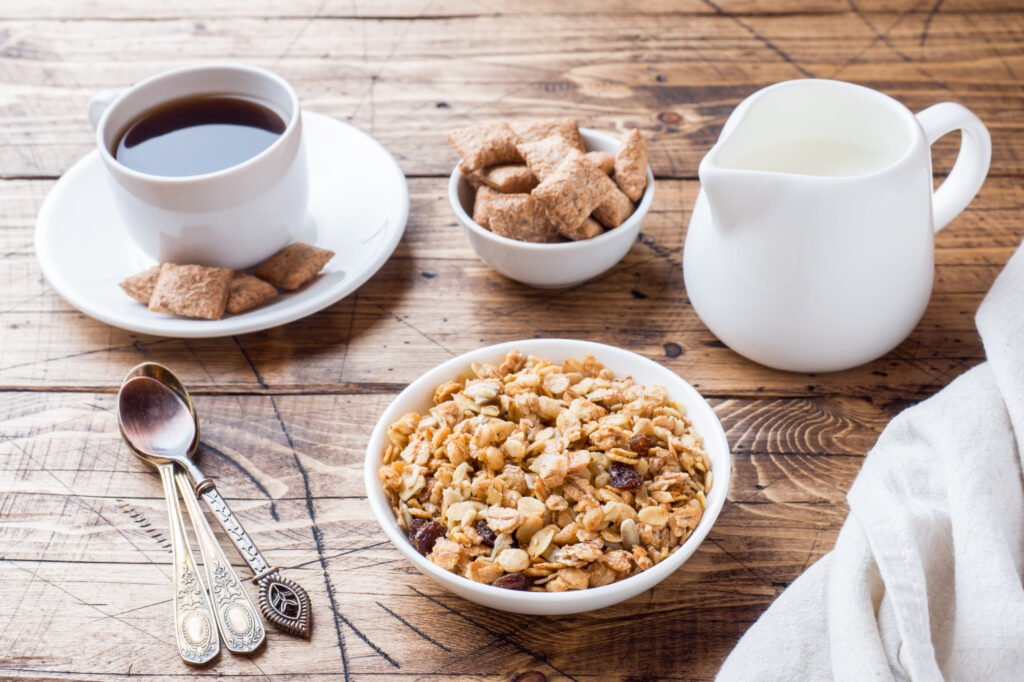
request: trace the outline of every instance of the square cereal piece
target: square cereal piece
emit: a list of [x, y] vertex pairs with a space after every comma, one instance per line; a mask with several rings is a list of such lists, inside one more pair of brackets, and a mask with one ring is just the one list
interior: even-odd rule
[[276, 297], [278, 292], [274, 286], [254, 276], [245, 273], [235, 272], [229, 287], [229, 295], [226, 307], [227, 311], [233, 314], [238, 314], [254, 308]]
[[638, 129], [632, 129], [624, 135], [622, 142], [615, 158], [614, 179], [622, 191], [632, 202], [638, 202], [646, 189], [647, 179], [648, 155], [646, 140]]
[[505, 164], [486, 168], [480, 173], [484, 183], [491, 188], [504, 193], [528, 193], [538, 184], [538, 180], [528, 167], [523, 164]]
[[633, 202], [613, 183], [613, 190], [605, 201], [595, 209], [593, 216], [598, 222], [609, 229], [617, 227], [623, 223], [634, 211]]
[[558, 241], [558, 232], [554, 225], [541, 212], [529, 194], [497, 194], [489, 210], [490, 229], [498, 235], [522, 241], [540, 243], [550, 243]]
[[589, 239], [600, 235], [605, 231], [601, 224], [592, 218], [587, 218], [574, 233], [574, 240]]
[[606, 174], [610, 175], [614, 172], [615, 157], [610, 153], [602, 151], [592, 151], [585, 154], [588, 159], [602, 170]]
[[515, 148], [518, 137], [507, 124], [502, 122], [492, 124], [462, 128], [449, 132], [447, 138], [449, 143], [459, 154], [465, 167], [473, 171], [478, 171], [486, 167], [501, 164], [522, 162]]
[[478, 173], [483, 184], [495, 190], [506, 193], [518, 193], [529, 192], [538, 184], [538, 180], [527, 165], [520, 164], [504, 164], [486, 168]]
[[230, 282], [233, 274], [231, 269], [166, 263], [161, 266], [158, 278], [149, 301], [149, 309], [154, 312], [168, 313], [184, 317], [218, 320], [223, 316], [229, 293]]
[[584, 222], [596, 208], [606, 201], [615, 188], [612, 180], [578, 151], [572, 150], [559, 167], [533, 190], [532, 195], [543, 213], [555, 224], [562, 235], [570, 239], [581, 239], [581, 227]]
[[140, 303], [144, 305], [148, 305], [161, 270], [161, 265], [157, 265], [145, 271], [131, 276], [120, 282], [119, 284], [126, 294]]
[[474, 201], [472, 215], [473, 221], [485, 228], [490, 229], [490, 210], [495, 198], [498, 193], [486, 186], [482, 186], [477, 189]]
[[480, 173], [471, 169], [460, 161], [459, 166], [459, 170], [472, 187], [477, 188], [481, 187], [484, 184], [483, 179]]
[[522, 157], [533, 174], [541, 181], [547, 178], [561, 163], [574, 147], [560, 132], [556, 131], [550, 135], [539, 140], [524, 142], [520, 142], [517, 146], [517, 150]]
[[460, 162], [459, 169], [462, 174], [474, 188], [485, 186], [500, 192], [509, 193], [519, 193], [531, 191], [538, 183], [537, 179], [525, 164], [504, 164], [493, 166], [477, 171], [472, 170]]
[[255, 275], [281, 289], [288, 291], [297, 290], [315, 277], [329, 260], [335, 255], [333, 251], [322, 249], [303, 243], [293, 243], [284, 248], [259, 265], [255, 271]]
[[564, 117], [515, 123], [510, 124], [513, 130], [523, 142], [533, 142], [548, 137], [554, 133], [560, 134], [574, 148], [582, 152], [585, 150], [580, 136], [577, 119]]

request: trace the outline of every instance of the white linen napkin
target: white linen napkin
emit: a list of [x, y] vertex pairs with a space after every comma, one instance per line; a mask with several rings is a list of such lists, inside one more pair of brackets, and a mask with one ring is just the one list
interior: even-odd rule
[[1024, 482], [1021, 475], [1024, 446], [1024, 246], [1017, 251], [984, 300], [976, 318], [988, 361], [966, 372], [932, 398], [900, 414], [889, 424], [867, 458], [848, 495], [850, 512], [833, 549], [792, 584], [745, 634], [720, 670], [718, 680], [974, 680], [983, 681], [1024, 680]]

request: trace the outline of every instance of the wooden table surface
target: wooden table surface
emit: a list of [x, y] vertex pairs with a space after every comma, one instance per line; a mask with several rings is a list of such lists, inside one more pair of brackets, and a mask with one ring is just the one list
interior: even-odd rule
[[[710, 679], [737, 640], [789, 583], [830, 548], [846, 513], [845, 494], [878, 434], [895, 413], [931, 395], [984, 357], [972, 314], [1024, 234], [1024, 9], [1018, 0], [654, 0], [643, 2], [400, 0], [386, 3], [333, 0], [189, 0], [181, 2], [0, 2], [0, 636], [0, 674], [20, 678], [110, 678], [203, 675], [365, 679]], [[736, 458], [730, 499], [706, 541], [681, 570], [654, 590], [619, 606], [571, 618], [525, 617], [487, 610], [445, 593], [401, 559], [371, 518], [360, 475], [366, 439], [379, 413], [408, 381], [453, 355], [487, 344], [535, 336], [583, 337], [633, 349], [679, 372], [709, 398], [724, 424]], [[408, 178], [412, 197], [409, 229], [390, 262], [354, 295], [308, 319], [269, 331], [231, 338], [189, 341], [130, 334], [85, 317], [60, 299], [42, 279], [33, 251], [34, 218], [53, 182], [94, 144], [83, 110], [93, 92], [125, 86], [169, 67], [225, 58], [266, 66], [289, 78], [309, 109], [336, 116], [371, 132], [395, 154]], [[812, 76], [856, 81], [886, 91], [916, 110], [946, 99], [975, 110], [993, 132], [991, 177], [971, 207], [937, 237], [935, 290], [925, 317], [907, 340], [885, 357], [861, 368], [829, 375], [787, 374], [756, 366], [728, 350], [706, 330], [687, 303], [680, 264], [685, 229], [697, 189], [696, 168], [732, 108], [750, 93], [775, 81]], [[616, 269], [591, 283], [562, 292], [532, 290], [498, 276], [475, 258], [447, 205], [446, 176], [455, 161], [442, 132], [468, 122], [558, 114], [576, 116], [587, 126], [614, 131], [636, 126], [649, 132], [658, 193], [640, 239]], [[179, 661], [173, 641], [166, 517], [160, 482], [120, 443], [113, 411], [115, 390], [126, 369], [143, 360], [163, 361], [181, 374], [194, 393], [205, 427], [202, 462], [268, 556], [310, 591], [316, 628], [310, 643], [272, 632], [263, 652], [249, 659], [224, 653], [214, 666], [194, 672]], [[954, 135], [935, 146], [937, 174], [947, 171], [958, 143]]]

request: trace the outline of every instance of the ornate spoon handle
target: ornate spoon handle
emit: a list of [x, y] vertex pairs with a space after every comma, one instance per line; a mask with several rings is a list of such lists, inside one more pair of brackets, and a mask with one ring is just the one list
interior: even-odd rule
[[169, 514], [172, 549], [175, 622], [175, 632], [179, 653], [186, 662], [195, 665], [205, 665], [218, 655], [220, 646], [212, 608], [200, 577], [184, 531], [183, 521], [174, 482], [174, 464], [158, 464]]
[[249, 598], [219, 544], [203, 513], [189, 478], [185, 472], [178, 470], [175, 475], [178, 487], [183, 498], [202, 552], [204, 566], [218, 628], [227, 648], [235, 653], [249, 653], [258, 649], [265, 639], [265, 631], [255, 607]]
[[254, 573], [252, 580], [258, 585], [260, 609], [266, 619], [281, 631], [308, 639], [311, 634], [311, 609], [308, 595], [300, 585], [280, 575], [279, 567], [270, 567], [216, 488], [209, 479], [205, 479], [196, 489], [207, 503], [237, 549]]

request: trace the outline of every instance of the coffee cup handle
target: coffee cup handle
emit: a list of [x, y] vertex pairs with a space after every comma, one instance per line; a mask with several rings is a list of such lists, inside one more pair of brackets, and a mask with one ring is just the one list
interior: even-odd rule
[[960, 149], [956, 160], [947, 178], [933, 193], [933, 222], [935, 233], [942, 229], [965, 209], [980, 189], [988, 173], [991, 159], [991, 139], [987, 128], [970, 110], [959, 104], [947, 102], [934, 105], [920, 112], [916, 116], [923, 129], [929, 145], [954, 130], [960, 130], [962, 135]]
[[87, 117], [93, 129], [97, 129], [103, 114], [106, 110], [124, 91], [112, 90], [99, 92], [90, 100], [87, 110]]

